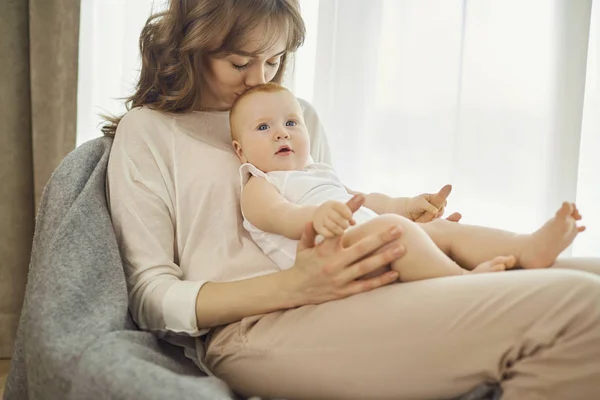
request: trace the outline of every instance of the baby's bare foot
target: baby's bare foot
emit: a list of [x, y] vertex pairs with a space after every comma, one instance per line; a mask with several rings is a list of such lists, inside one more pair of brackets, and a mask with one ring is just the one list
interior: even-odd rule
[[562, 251], [566, 249], [574, 240], [577, 234], [585, 230], [585, 226], [577, 226], [577, 222], [582, 218], [574, 203], [570, 203], [564, 202], [553, 218], [548, 221], [538, 230], [529, 236], [529, 238], [520, 257], [520, 266], [530, 269], [550, 267], [553, 264]]
[[473, 273], [501, 272], [514, 267], [516, 263], [516, 260], [514, 256], [500, 256], [493, 259], [480, 264], [471, 271]]

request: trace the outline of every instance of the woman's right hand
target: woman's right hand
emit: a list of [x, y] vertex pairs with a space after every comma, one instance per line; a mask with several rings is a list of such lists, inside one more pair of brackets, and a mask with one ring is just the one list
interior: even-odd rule
[[[286, 271], [288, 278], [286, 287], [291, 291], [292, 307], [310, 304], [317, 304], [346, 297], [371, 290], [391, 283], [399, 279], [396, 271], [390, 271], [369, 279], [359, 279], [364, 276], [388, 264], [404, 255], [404, 249], [395, 241], [403, 234], [398, 226], [391, 226], [386, 230], [369, 236], [346, 248], [342, 246], [342, 236], [337, 236], [326, 238], [319, 244], [315, 244], [316, 233], [312, 223], [308, 223], [299, 243], [295, 262], [292, 268]], [[355, 195], [347, 204], [353, 213], [361, 207], [365, 200], [363, 195]]]

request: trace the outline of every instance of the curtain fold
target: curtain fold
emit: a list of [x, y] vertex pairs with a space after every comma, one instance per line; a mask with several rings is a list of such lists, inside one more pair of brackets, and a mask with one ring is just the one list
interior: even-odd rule
[[52, 172], [68, 152], [75, 149], [77, 120], [77, 89], [80, 0], [29, 0], [30, 36], [32, 141], [34, 173], [34, 192], [36, 209], [44, 187]]
[[7, 358], [11, 356], [25, 288], [34, 224], [35, 211], [43, 189], [52, 172], [67, 153], [75, 147], [76, 131], [76, 111], [77, 65], [79, 22], [79, 0], [15, 0], [0, 3], [0, 125], [2, 129], [0, 136], [0, 241], [0, 350], [0, 358]]
[[600, 256], [600, 229], [596, 204], [599, 197], [600, 158], [587, 147], [599, 142], [598, 101], [600, 69], [594, 55], [600, 41], [598, 30], [599, 0], [372, 0], [324, 0], [318, 2], [318, 12], [307, 16], [316, 30], [308, 33], [316, 43], [316, 51], [298, 53], [297, 65], [313, 66], [313, 71], [296, 76], [293, 89], [315, 105], [324, 121], [332, 147], [333, 159], [343, 181], [351, 188], [362, 191], [379, 191], [398, 196], [411, 196], [425, 192], [434, 192], [448, 182], [455, 188], [448, 201], [448, 210], [463, 212], [463, 223], [483, 225], [525, 233], [536, 229], [555, 213], [562, 201], [575, 201], [579, 204], [587, 230], [564, 255]]

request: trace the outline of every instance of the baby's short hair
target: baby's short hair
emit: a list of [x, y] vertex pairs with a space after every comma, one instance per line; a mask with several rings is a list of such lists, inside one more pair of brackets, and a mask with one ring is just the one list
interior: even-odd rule
[[247, 90], [238, 97], [234, 102], [230, 110], [229, 118], [230, 124], [231, 134], [233, 138], [237, 137], [234, 131], [234, 126], [233, 122], [235, 115], [240, 103], [246, 98], [253, 94], [262, 92], [263, 93], [273, 93], [285, 91], [291, 93], [288, 89], [284, 87], [279, 84], [272, 82], [268, 82], [253, 87]]

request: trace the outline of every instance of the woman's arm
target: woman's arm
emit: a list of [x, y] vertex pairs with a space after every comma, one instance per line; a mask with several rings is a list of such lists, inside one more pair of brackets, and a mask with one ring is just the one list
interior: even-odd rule
[[165, 172], [170, 170], [170, 155], [174, 152], [166, 144], [173, 142], [164, 138], [171, 132], [170, 119], [155, 111], [144, 108], [132, 110], [120, 121], [112, 147], [107, 172], [107, 192], [112, 221], [124, 266], [129, 295], [129, 305], [133, 318], [141, 329], [156, 332], [175, 332], [193, 336], [202, 335], [196, 324], [195, 301], [199, 290], [205, 282], [183, 280], [184, 273], [176, 261], [174, 241], [176, 236], [174, 222], [176, 210], [172, 200], [175, 196], [173, 182]]
[[202, 328], [209, 328], [234, 322], [251, 315], [261, 314], [294, 307], [300, 305], [295, 296], [289, 269], [278, 273], [232, 282], [207, 282], [199, 291], [196, 302], [196, 314], [198, 326]]
[[263, 231], [279, 234], [295, 240], [299, 240], [307, 223], [313, 221], [314, 216], [317, 206], [301, 206], [291, 203], [284, 198], [271, 183], [260, 177], [251, 177], [244, 187], [241, 198], [241, 204], [242, 210], [247, 220], [259, 229]]

